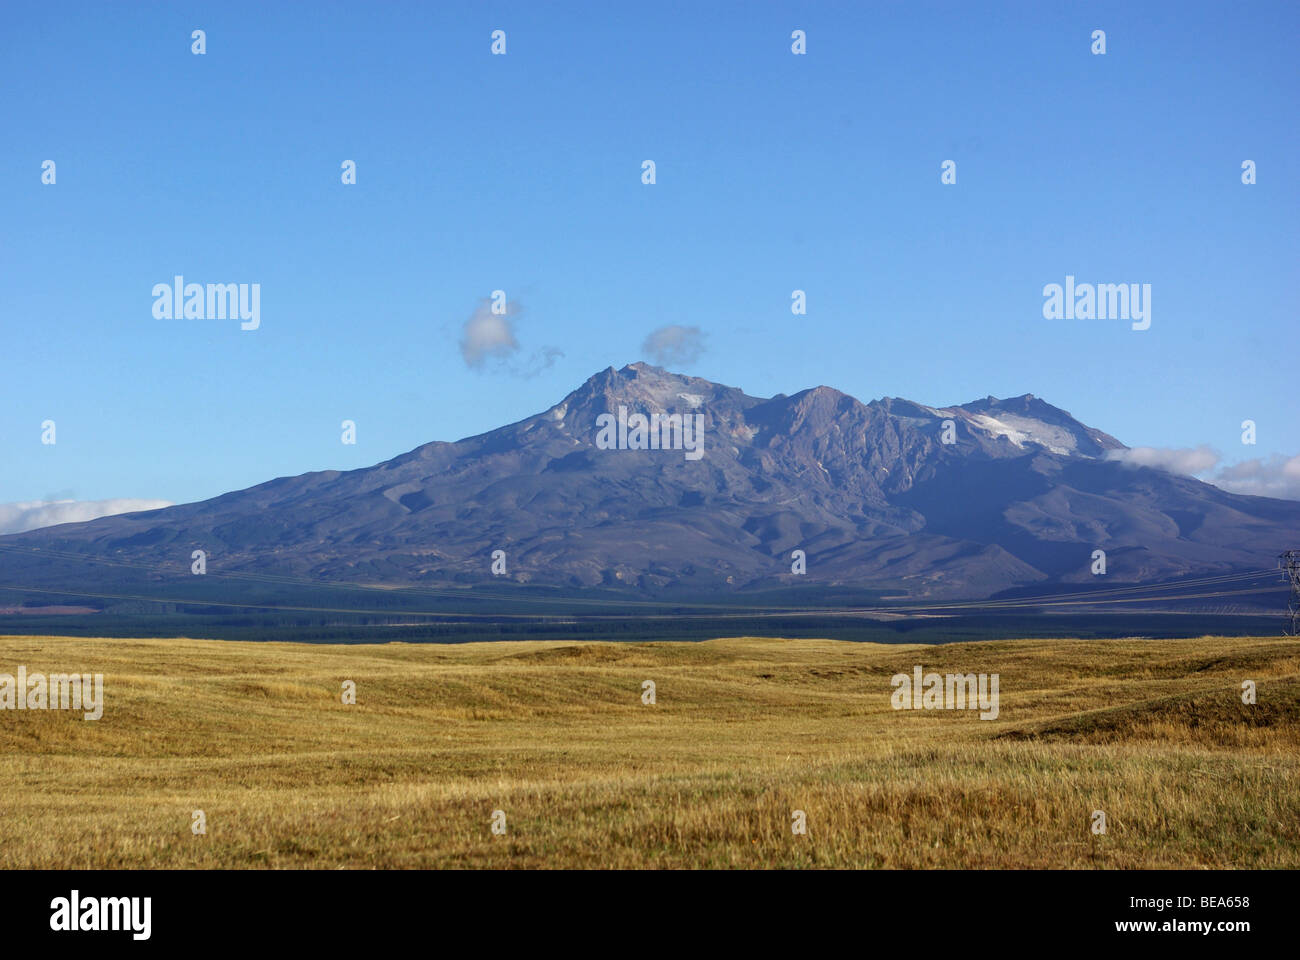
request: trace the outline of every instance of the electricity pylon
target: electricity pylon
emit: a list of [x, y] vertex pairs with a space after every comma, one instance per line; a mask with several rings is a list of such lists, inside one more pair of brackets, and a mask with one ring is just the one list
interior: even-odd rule
[[1288, 613], [1290, 620], [1290, 629], [1287, 635], [1292, 636], [1300, 635], [1300, 587], [1300, 550], [1289, 550], [1280, 554], [1278, 567], [1283, 571], [1284, 577], [1289, 581], [1290, 589], [1288, 604]]

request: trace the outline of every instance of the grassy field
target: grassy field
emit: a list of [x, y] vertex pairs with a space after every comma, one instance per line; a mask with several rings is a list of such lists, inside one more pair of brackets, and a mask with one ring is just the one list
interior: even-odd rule
[[[89, 722], [73, 711], [0, 711], [0, 867], [729, 867], [1106, 867], [1299, 867], [1300, 855], [1300, 640], [1284, 638], [1165, 640], [1025, 640], [921, 646], [746, 638], [687, 644], [532, 643], [338, 646], [203, 641], [0, 637], [0, 671], [103, 673], [106, 705], [102, 720]], [[988, 722], [969, 710], [892, 710], [890, 678], [919, 664], [932, 671], [1000, 674], [1000, 716]], [[1258, 685], [1258, 704], [1242, 705], [1239, 685], [1248, 678]], [[1093, 836], [1088, 825], [1093, 810], [1106, 812], [1107, 833]], [[806, 812], [807, 835], [791, 833], [793, 810]], [[657, 704], [641, 703], [642, 681], [656, 682]], [[206, 813], [207, 835], [191, 832], [192, 811]], [[341, 703], [341, 684], [356, 682], [357, 704]], [[496, 809], [507, 817], [504, 836], [489, 829]]]

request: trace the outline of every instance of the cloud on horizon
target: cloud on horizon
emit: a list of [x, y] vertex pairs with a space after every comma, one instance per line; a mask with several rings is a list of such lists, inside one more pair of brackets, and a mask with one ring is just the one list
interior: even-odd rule
[[652, 331], [643, 342], [642, 350], [656, 365], [666, 367], [692, 364], [703, 353], [705, 348], [703, 331], [696, 326], [667, 325]]
[[1139, 447], [1107, 451], [1106, 459], [1118, 461], [1128, 466], [1143, 466], [1178, 474], [1193, 475], [1202, 473], [1215, 467], [1220, 459], [1220, 455], [1208, 446], [1202, 445], [1195, 448], [1171, 448]]
[[172, 501], [149, 499], [120, 498], [96, 501], [54, 500], [29, 501], [0, 504], [0, 535], [19, 533], [63, 523], [84, 522], [102, 517], [140, 511], [157, 509], [174, 505]]
[[1149, 467], [1180, 475], [1195, 476], [1227, 492], [1238, 494], [1300, 501], [1300, 455], [1289, 457], [1279, 454], [1264, 458], [1256, 458], [1221, 467], [1222, 456], [1210, 447], [1202, 445], [1195, 448], [1165, 448], [1143, 447], [1107, 451], [1106, 458], [1134, 467]]
[[1289, 457], [1275, 454], [1267, 459], [1259, 458], [1242, 462], [1222, 469], [1211, 482], [1228, 492], [1300, 501], [1300, 455]]

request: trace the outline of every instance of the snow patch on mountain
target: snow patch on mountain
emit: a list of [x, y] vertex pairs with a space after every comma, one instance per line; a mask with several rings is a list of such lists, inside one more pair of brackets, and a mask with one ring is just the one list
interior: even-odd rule
[[968, 415], [972, 425], [995, 437], [1004, 436], [1015, 446], [1023, 448], [1028, 444], [1034, 444], [1058, 455], [1071, 456], [1079, 455], [1077, 437], [1068, 429], [1035, 419], [1003, 412], [997, 418], [981, 414]]

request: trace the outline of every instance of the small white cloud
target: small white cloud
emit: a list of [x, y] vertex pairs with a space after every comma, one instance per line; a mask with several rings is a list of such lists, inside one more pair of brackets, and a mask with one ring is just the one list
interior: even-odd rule
[[64, 523], [83, 522], [106, 516], [163, 508], [174, 505], [171, 501], [147, 499], [120, 498], [96, 501], [56, 500], [19, 502], [0, 504], [0, 535], [18, 533]]
[[1233, 493], [1293, 500], [1300, 500], [1300, 455], [1289, 457], [1276, 454], [1267, 459], [1253, 459], [1224, 468], [1218, 472], [1211, 482], [1223, 490]]
[[543, 347], [533, 353], [525, 364], [515, 364], [510, 367], [509, 372], [518, 377], [529, 378], [537, 376], [548, 369], [566, 355], [556, 347]]
[[462, 357], [471, 369], [484, 370], [489, 360], [499, 361], [493, 369], [516, 377], [529, 378], [534, 377], [549, 369], [565, 354], [555, 346], [545, 346], [533, 351], [531, 355], [520, 357], [521, 348], [516, 335], [515, 321], [522, 308], [514, 301], [507, 302], [503, 313], [493, 313], [491, 299], [484, 298], [463, 326], [460, 344]]
[[1106, 459], [1118, 461], [1128, 466], [1153, 468], [1176, 474], [1191, 475], [1199, 474], [1214, 468], [1220, 460], [1219, 455], [1208, 446], [1202, 445], [1195, 448], [1171, 448], [1137, 447], [1120, 450], [1107, 450]]
[[464, 325], [459, 348], [465, 361], [471, 368], [481, 368], [489, 358], [506, 359], [519, 351], [519, 344], [514, 331], [514, 318], [520, 308], [512, 301], [506, 304], [504, 313], [493, 313], [491, 299], [484, 298]]
[[660, 366], [679, 366], [693, 363], [705, 351], [704, 335], [700, 328], [693, 326], [669, 325], [657, 329], [648, 335], [642, 346], [643, 353]]

